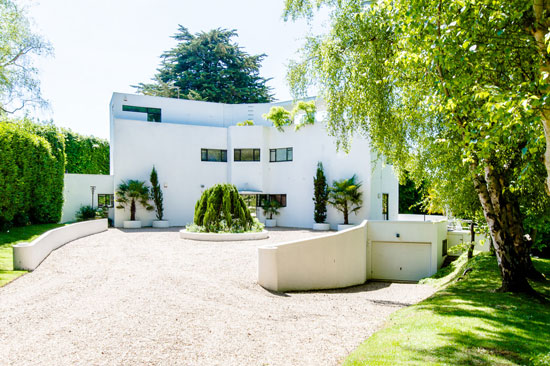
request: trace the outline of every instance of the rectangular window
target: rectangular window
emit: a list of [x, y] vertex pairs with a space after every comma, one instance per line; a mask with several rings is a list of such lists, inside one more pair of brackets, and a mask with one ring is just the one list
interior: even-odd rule
[[273, 200], [278, 201], [282, 208], [287, 206], [286, 194], [273, 194], [269, 195], [265, 194], [262, 194], [257, 196], [256, 203], [257, 207], [262, 207], [265, 203], [267, 201], [271, 201]]
[[294, 148], [291, 147], [287, 148], [270, 149], [270, 162], [277, 162], [292, 161], [293, 159], [293, 149]]
[[260, 149], [234, 149], [234, 161], [260, 161]]
[[97, 200], [98, 202], [98, 207], [106, 207], [110, 208], [114, 207], [114, 195], [112, 194], [98, 194]]
[[382, 196], [382, 210], [383, 220], [389, 220], [389, 194], [385, 193], [383, 193]]
[[147, 121], [152, 122], [161, 122], [161, 109], [155, 108], [141, 107], [135, 106], [123, 105], [122, 108], [123, 111], [131, 112], [146, 113], [147, 113]]
[[220, 162], [227, 162], [227, 150], [215, 149], [203, 149], [205, 148], [201, 149], [201, 161]]

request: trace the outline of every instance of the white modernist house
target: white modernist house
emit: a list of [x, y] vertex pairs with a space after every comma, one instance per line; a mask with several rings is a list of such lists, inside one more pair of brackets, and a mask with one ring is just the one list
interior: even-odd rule
[[[183, 226], [193, 221], [194, 207], [202, 192], [215, 184], [225, 182], [234, 184], [243, 194], [258, 195], [257, 203], [268, 195], [282, 204], [277, 221], [279, 226], [312, 228], [313, 220], [313, 180], [318, 162], [322, 162], [329, 182], [336, 179], [348, 178], [356, 174], [362, 185], [364, 206], [357, 214], [350, 217], [351, 223], [360, 223], [363, 219], [396, 220], [398, 212], [398, 182], [390, 167], [377, 160], [366, 138], [354, 137], [349, 153], [338, 151], [333, 137], [329, 136], [322, 120], [323, 105], [318, 103], [317, 122], [296, 131], [292, 125], [280, 132], [261, 116], [277, 104], [291, 110], [291, 102], [256, 104], [224, 104], [129, 94], [114, 93], [110, 105], [111, 174], [113, 181], [113, 192], [121, 181], [132, 179], [148, 181], [152, 166], [156, 167], [164, 195], [165, 217], [172, 226]], [[156, 213], [139, 208], [136, 216], [145, 226], [151, 225]], [[129, 217], [129, 210], [114, 209], [114, 225], [120, 227]], [[334, 228], [344, 220], [340, 213], [329, 207], [327, 222]], [[236, 126], [246, 120], [253, 120], [254, 126]], [[258, 217], [263, 221], [262, 210], [257, 209]]]

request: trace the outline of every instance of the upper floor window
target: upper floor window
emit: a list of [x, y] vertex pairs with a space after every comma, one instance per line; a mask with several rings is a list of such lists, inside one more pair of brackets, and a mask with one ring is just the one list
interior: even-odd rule
[[161, 109], [157, 108], [140, 107], [136, 106], [123, 105], [122, 108], [123, 111], [131, 112], [146, 113], [147, 113], [147, 121], [152, 122], [161, 122]]
[[260, 149], [234, 149], [234, 161], [260, 161]]
[[227, 162], [227, 150], [213, 149], [203, 149], [205, 148], [201, 149], [201, 161], [223, 162]]
[[270, 149], [270, 162], [275, 162], [292, 161], [293, 159], [293, 149], [294, 148], [291, 147], [287, 148]]
[[98, 194], [97, 196], [98, 203], [98, 207], [106, 207], [110, 208], [114, 207], [114, 195], [112, 194]]

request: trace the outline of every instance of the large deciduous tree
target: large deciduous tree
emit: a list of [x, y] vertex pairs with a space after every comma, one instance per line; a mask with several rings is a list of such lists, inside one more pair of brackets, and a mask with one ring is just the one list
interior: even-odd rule
[[[419, 179], [433, 182], [433, 177], [448, 177], [452, 164], [458, 165], [478, 199], [491, 233], [502, 277], [501, 291], [532, 291], [526, 277], [536, 274], [529, 257], [530, 241], [525, 238], [520, 208], [523, 187], [536, 173], [544, 151], [544, 135], [540, 121], [541, 102], [537, 93], [540, 89], [539, 67], [541, 59], [534, 37], [526, 31], [533, 22], [533, 5], [525, 1], [471, 0], [444, 1], [420, 0], [383, 0], [368, 2], [360, 0], [287, 0], [285, 16], [289, 17], [312, 16], [318, 6], [328, 6], [330, 10], [330, 27], [327, 33], [307, 38], [302, 59], [291, 64], [289, 79], [296, 94], [305, 91], [310, 83], [316, 83], [327, 104], [329, 129], [345, 145], [352, 130], [362, 130], [370, 136], [373, 146], [391, 160], [397, 170], [414, 172]], [[534, 189], [539, 191], [544, 186], [535, 184]]]
[[272, 100], [270, 89], [266, 84], [268, 80], [259, 75], [260, 64], [265, 55], [250, 55], [242, 50], [232, 39], [238, 34], [235, 30], [217, 29], [192, 35], [185, 27], [180, 25], [177, 33], [172, 37], [178, 41], [177, 46], [161, 55], [162, 62], [152, 83], [141, 83], [134, 87], [141, 93], [150, 95], [234, 104], [239, 103], [264, 103]]
[[37, 71], [32, 64], [32, 56], [51, 52], [50, 45], [38, 35], [32, 32], [24, 10], [13, 1], [9, 0], [0, 0], [0, 114], [13, 113], [24, 108], [30, 104], [45, 104], [40, 93], [40, 83], [36, 77]]

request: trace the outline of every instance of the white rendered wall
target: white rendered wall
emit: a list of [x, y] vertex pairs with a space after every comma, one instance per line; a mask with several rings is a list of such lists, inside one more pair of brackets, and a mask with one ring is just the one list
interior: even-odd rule
[[265, 288], [275, 291], [288, 291], [322, 289], [339, 288], [362, 284], [367, 281], [367, 234], [366, 221], [360, 225], [344, 231], [328, 235], [270, 246], [258, 247], [258, 283]]
[[[355, 215], [350, 215], [350, 223], [358, 224], [365, 219], [382, 219], [381, 193], [390, 193], [390, 219], [397, 219], [398, 183], [390, 167], [372, 164], [369, 144], [364, 138], [354, 137], [350, 153], [338, 152], [334, 138], [328, 135], [323, 123], [319, 121], [296, 132], [293, 126], [285, 127], [285, 132], [279, 132], [260, 116], [275, 104], [229, 105], [114, 93], [111, 106], [113, 115], [111, 149], [114, 153], [111, 162], [115, 188], [122, 180], [133, 179], [148, 181], [153, 163], [157, 168], [164, 195], [165, 217], [174, 226], [185, 225], [192, 222], [195, 203], [203, 190], [217, 183], [229, 182], [234, 184], [242, 191], [254, 191], [269, 194], [287, 194], [287, 207], [281, 209], [277, 217], [278, 225], [292, 227], [311, 227], [313, 223], [313, 182], [318, 160], [323, 162], [329, 185], [336, 179], [350, 178], [354, 173], [363, 184], [363, 208]], [[162, 123], [146, 122], [146, 113], [122, 112], [122, 104], [162, 109]], [[233, 151], [237, 148], [261, 148], [261, 162], [233, 162]], [[201, 162], [200, 148], [228, 149], [228, 162]], [[293, 147], [293, 162], [269, 162], [269, 149]], [[327, 222], [334, 228], [343, 221], [343, 215], [329, 206]], [[137, 217], [145, 226], [150, 225], [156, 215], [138, 207]], [[114, 226], [121, 226], [123, 221], [129, 218], [129, 210], [116, 210]], [[233, 126], [244, 119], [253, 119], [256, 126]], [[142, 120], [135, 120], [139, 114]]]
[[[113, 176], [107, 175], [75, 174], [65, 174], [64, 179], [64, 202], [61, 221], [63, 223], [74, 221], [76, 220], [75, 215], [81, 206], [92, 205], [92, 197], [91, 186], [96, 186], [93, 199], [93, 206], [98, 208], [98, 194], [113, 194]], [[109, 217], [113, 217], [114, 212], [112, 208], [109, 211]]]
[[108, 224], [107, 219], [100, 219], [81, 222], [50, 230], [40, 236], [31, 242], [20, 243], [13, 246], [13, 265], [15, 269], [32, 271], [54, 250], [64, 245], [69, 242], [82, 237], [108, 230]]

